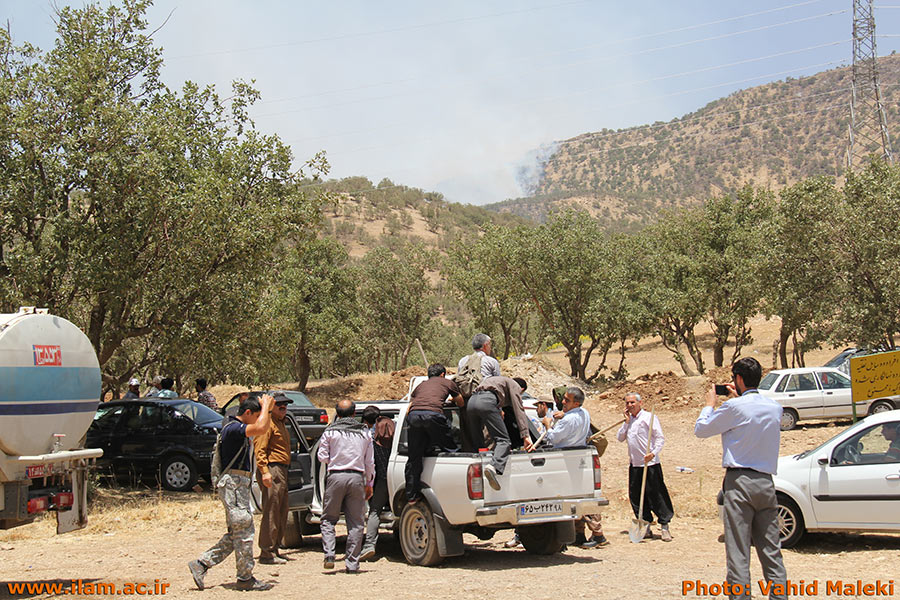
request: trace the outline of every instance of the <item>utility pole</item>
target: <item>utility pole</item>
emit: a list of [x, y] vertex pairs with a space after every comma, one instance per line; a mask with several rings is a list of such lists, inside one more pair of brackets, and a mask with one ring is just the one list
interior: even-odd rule
[[889, 162], [893, 162], [890, 140], [879, 84], [876, 47], [875, 22], [873, 8], [873, 0], [853, 0], [853, 53], [852, 76], [851, 117], [847, 155], [847, 167], [852, 170], [861, 166], [871, 153], [879, 154]]

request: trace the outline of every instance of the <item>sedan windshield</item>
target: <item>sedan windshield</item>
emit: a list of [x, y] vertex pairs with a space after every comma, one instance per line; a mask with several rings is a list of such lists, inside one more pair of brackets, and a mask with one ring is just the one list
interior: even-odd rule
[[204, 405], [197, 402], [187, 400], [179, 403], [172, 404], [172, 408], [190, 418], [196, 423], [202, 425], [213, 423], [217, 423], [222, 421], [222, 415]]
[[314, 408], [314, 406], [312, 403], [304, 393], [297, 391], [284, 391], [284, 395], [293, 400], [293, 407]]

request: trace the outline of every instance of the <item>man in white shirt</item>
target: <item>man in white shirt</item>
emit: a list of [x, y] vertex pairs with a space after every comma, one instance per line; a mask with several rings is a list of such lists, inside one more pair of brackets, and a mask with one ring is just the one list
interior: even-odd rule
[[[652, 425], [653, 437], [648, 451], [648, 441], [651, 428], [651, 413], [642, 410], [642, 400], [638, 393], [628, 393], [625, 397], [625, 422], [617, 433], [617, 441], [627, 441], [630, 462], [629, 471], [629, 497], [635, 517], [650, 523], [653, 519], [654, 512], [661, 527], [661, 539], [667, 542], [672, 540], [669, 523], [674, 515], [673, 505], [664, 481], [659, 455], [665, 440], [659, 421], [654, 416]], [[647, 466], [646, 490], [644, 495], [643, 516], [638, 515], [644, 467], [646, 462]], [[652, 538], [652, 534], [648, 526], [646, 538]]]
[[563, 401], [563, 410], [553, 414], [557, 421], [546, 435], [545, 439], [546, 443], [556, 448], [561, 448], [585, 446], [590, 432], [590, 417], [587, 411], [582, 407], [584, 400], [584, 395], [582, 389], [575, 387], [569, 387], [566, 392]]
[[500, 376], [501, 374], [499, 361], [492, 356], [492, 341], [490, 337], [482, 332], [473, 336], [472, 345], [474, 351], [472, 355], [468, 355], [459, 360], [458, 373], [463, 367], [473, 356], [478, 355], [481, 357], [481, 370], [483, 379], [494, 376]]

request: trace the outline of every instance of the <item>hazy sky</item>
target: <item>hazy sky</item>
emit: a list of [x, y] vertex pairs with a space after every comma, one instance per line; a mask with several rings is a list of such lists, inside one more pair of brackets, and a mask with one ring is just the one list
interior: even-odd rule
[[[153, 29], [169, 19], [155, 37], [165, 51], [164, 80], [178, 89], [185, 80], [215, 84], [227, 97], [232, 79], [254, 80], [263, 98], [251, 111], [260, 130], [274, 132], [291, 145], [299, 162], [324, 149], [332, 166], [331, 177], [358, 175], [443, 192], [450, 200], [481, 204], [521, 195], [515, 173], [543, 146], [586, 132], [671, 120], [735, 91], [779, 79], [802, 76], [851, 63], [852, 0], [661, 1], [458, 0], [454, 2], [339, 0], [328, 2], [258, 0], [157, 0], [148, 17]], [[0, 0], [0, 14], [9, 24], [15, 39], [51, 48], [55, 35], [50, 2]], [[876, 1], [878, 55], [887, 55], [900, 45], [900, 0]]]

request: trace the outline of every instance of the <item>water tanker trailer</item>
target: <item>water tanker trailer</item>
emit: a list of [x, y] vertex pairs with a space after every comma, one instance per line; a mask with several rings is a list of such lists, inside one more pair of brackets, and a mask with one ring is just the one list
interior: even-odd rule
[[100, 449], [83, 449], [84, 437], [96, 411], [101, 395], [101, 374], [95, 350], [82, 331], [66, 319], [48, 314], [47, 310], [27, 307], [11, 314], [0, 314], [0, 530], [29, 523], [46, 510], [57, 512], [57, 533], [83, 528], [87, 522], [85, 475], [90, 464], [103, 453]]

